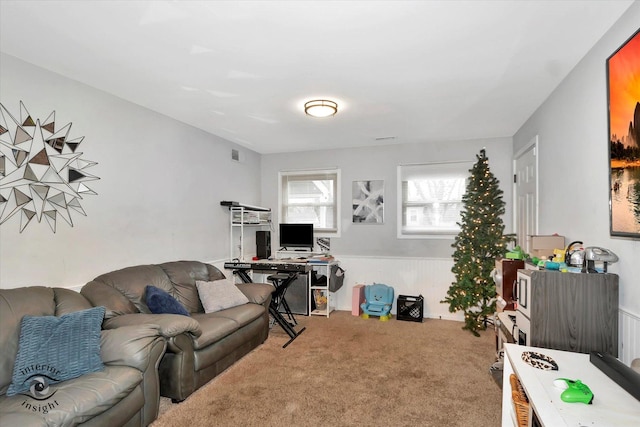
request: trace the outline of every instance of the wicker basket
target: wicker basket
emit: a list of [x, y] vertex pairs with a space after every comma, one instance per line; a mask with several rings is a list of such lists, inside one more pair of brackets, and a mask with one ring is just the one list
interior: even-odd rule
[[529, 427], [530, 407], [528, 399], [520, 382], [515, 374], [510, 374], [510, 381], [512, 392], [512, 398], [515, 410], [518, 427]]

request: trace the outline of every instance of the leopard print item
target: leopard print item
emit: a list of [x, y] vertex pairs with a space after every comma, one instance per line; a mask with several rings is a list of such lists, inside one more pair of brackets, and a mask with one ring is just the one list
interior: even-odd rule
[[522, 360], [535, 368], [545, 370], [558, 370], [558, 364], [550, 357], [540, 353], [530, 351], [526, 351], [522, 353]]

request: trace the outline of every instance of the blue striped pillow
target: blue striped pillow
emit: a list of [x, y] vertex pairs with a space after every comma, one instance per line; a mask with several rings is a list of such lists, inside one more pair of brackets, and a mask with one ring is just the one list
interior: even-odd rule
[[88, 309], [66, 314], [59, 317], [53, 316], [35, 316], [25, 315], [21, 321], [18, 353], [14, 365], [12, 381], [5, 395], [9, 396], [30, 392], [32, 397], [39, 398], [38, 391], [49, 385], [75, 378], [90, 372], [102, 371], [104, 367], [100, 351], [101, 328], [105, 312], [105, 306]]

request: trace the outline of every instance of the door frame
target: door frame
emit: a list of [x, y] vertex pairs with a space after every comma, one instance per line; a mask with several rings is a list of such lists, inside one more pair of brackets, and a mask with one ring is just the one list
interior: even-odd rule
[[[535, 233], [538, 233], [539, 227], [539, 160], [540, 156], [539, 145], [539, 135], [536, 134], [528, 143], [514, 154], [512, 162], [513, 177], [517, 176], [516, 166], [517, 160], [530, 150], [534, 150], [535, 163], [534, 161], [536, 171], [535, 178], [535, 218], [534, 223], [535, 229]], [[512, 199], [514, 201], [512, 214], [513, 216], [513, 229], [516, 234], [518, 230], [518, 217], [517, 184], [513, 182]]]

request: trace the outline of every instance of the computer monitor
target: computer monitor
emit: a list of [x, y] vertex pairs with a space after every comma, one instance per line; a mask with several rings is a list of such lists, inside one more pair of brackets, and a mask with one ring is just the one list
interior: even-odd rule
[[288, 248], [292, 249], [299, 248], [307, 248], [312, 249], [314, 246], [314, 241], [313, 224], [281, 223], [279, 226], [279, 246], [282, 248]]

